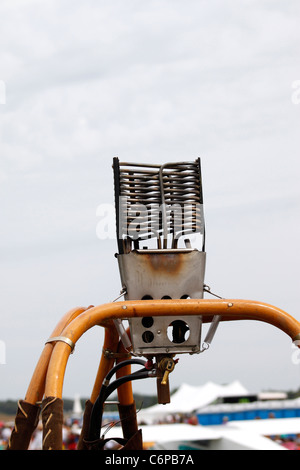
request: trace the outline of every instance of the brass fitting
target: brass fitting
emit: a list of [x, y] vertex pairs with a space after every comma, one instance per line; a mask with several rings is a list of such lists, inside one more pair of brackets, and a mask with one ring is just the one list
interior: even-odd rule
[[172, 357], [163, 357], [160, 361], [158, 365], [158, 367], [163, 373], [163, 377], [161, 381], [161, 385], [167, 385], [168, 379], [169, 374], [174, 370], [175, 364], [175, 363]]

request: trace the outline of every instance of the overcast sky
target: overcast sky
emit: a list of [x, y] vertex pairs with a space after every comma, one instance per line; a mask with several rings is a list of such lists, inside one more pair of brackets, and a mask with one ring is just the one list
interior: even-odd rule
[[[299, 291], [300, 105], [293, 97], [295, 82], [300, 79], [299, 47], [300, 41], [300, 5], [298, 0], [147, 0], [42, 0], [0, 0], [0, 78], [2, 98], [0, 102], [0, 287], [1, 305], [0, 340], [6, 351], [6, 364], [0, 364], [0, 398], [23, 398], [44, 343], [61, 317], [72, 307], [104, 304], [118, 295], [120, 288], [119, 274], [115, 257], [116, 241], [97, 239], [97, 206], [113, 202], [112, 158], [117, 155], [121, 160], [154, 163], [192, 160], [201, 156], [202, 165], [207, 241], [206, 284], [223, 297], [257, 300], [276, 305], [300, 320]], [[221, 325], [209, 351], [202, 355], [182, 357], [170, 377], [171, 389], [185, 382], [198, 386], [210, 381], [227, 383], [237, 379], [251, 391], [270, 389], [298, 389], [300, 385], [300, 366], [293, 364], [291, 341], [285, 334], [269, 325], [253, 322], [236, 322]], [[98, 327], [81, 338], [68, 364], [63, 396], [88, 396], [92, 389], [102, 347], [103, 332]], [[155, 380], [134, 384], [134, 390], [155, 393]]]

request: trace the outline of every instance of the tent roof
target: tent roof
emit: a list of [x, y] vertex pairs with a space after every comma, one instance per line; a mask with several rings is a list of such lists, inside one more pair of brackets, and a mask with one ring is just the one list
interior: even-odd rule
[[148, 408], [139, 412], [139, 416], [140, 420], [152, 417], [157, 417], [175, 413], [191, 413], [211, 403], [220, 397], [248, 395], [249, 393], [240, 383], [239, 381], [235, 381], [226, 385], [219, 385], [212, 382], [209, 382], [202, 386], [192, 386], [184, 383], [179, 388], [171, 397], [171, 403], [164, 405], [159, 404]]

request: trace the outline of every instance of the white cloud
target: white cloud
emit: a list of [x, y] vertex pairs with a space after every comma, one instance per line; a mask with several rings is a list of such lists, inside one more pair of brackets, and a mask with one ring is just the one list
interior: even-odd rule
[[[0, 107], [0, 152], [1, 246], [13, 282], [15, 272], [14, 292], [22, 289], [22, 277], [26, 271], [30, 283], [38, 285], [33, 316], [37, 315], [45, 297], [51, 305], [52, 289], [62, 289], [69, 269], [72, 273], [72, 285], [68, 284], [68, 301], [76, 303], [82, 296], [87, 303], [107, 301], [107, 285], [119, 292], [119, 280], [114, 257], [114, 242], [104, 248], [96, 238], [96, 209], [100, 203], [110, 203], [113, 199], [112, 159], [116, 154], [123, 160], [151, 162], [156, 163], [202, 157], [205, 205], [209, 245], [208, 268], [209, 281], [216, 290], [264, 297], [263, 283], [268, 279], [266, 296], [297, 314], [297, 284], [299, 213], [299, 108], [291, 102], [292, 85], [300, 76], [298, 56], [299, 32], [298, 23], [299, 5], [298, 1], [207, 1], [190, 0], [183, 4], [180, 0], [122, 1], [31, 1], [3, 0], [0, 5], [1, 63], [0, 79], [6, 83], [6, 104]], [[19, 298], [10, 303], [12, 288], [7, 288], [2, 300], [14, 326], [19, 317]], [[271, 372], [264, 378], [251, 375], [250, 381], [284, 387], [270, 365]], [[63, 315], [66, 304], [61, 290], [55, 307], [58, 316]], [[41, 281], [41, 265], [37, 268], [37, 257], [42, 257], [48, 270], [45, 284]], [[53, 255], [63, 251], [64, 274], [53, 262]], [[93, 288], [88, 287], [77, 272], [87, 261], [91, 269], [83, 268]], [[280, 292], [284, 277], [288, 282], [287, 299]], [[112, 273], [108, 283], [102, 279], [108, 265]], [[298, 383], [291, 373], [287, 380], [291, 387]], [[23, 344], [22, 355], [25, 360], [31, 353]], [[29, 330], [28, 343], [40, 333]], [[281, 257], [276, 250], [281, 241], [285, 249]], [[23, 394], [12, 387], [2, 393]], [[240, 272], [241, 257], [244, 261], [243, 277]], [[242, 373], [242, 366], [236, 363], [236, 373]], [[97, 260], [93, 265], [94, 242]], [[281, 259], [277, 273], [275, 259]]]

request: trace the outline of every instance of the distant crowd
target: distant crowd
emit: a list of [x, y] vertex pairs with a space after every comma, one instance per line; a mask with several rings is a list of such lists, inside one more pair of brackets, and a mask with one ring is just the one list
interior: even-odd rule
[[[63, 450], [76, 450], [81, 428], [80, 427], [77, 420], [72, 423], [65, 423], [63, 426]], [[43, 431], [41, 421], [33, 435], [30, 443], [29, 450], [42, 450]]]
[[8, 425], [6, 423], [0, 422], [0, 450], [5, 450], [7, 447], [9, 440], [11, 434], [12, 428]]
[[[63, 450], [76, 450], [79, 437], [80, 433], [80, 428], [77, 420], [70, 424], [64, 424], [63, 429]], [[8, 425], [0, 421], [0, 450], [4, 450], [7, 449], [10, 437], [12, 431], [13, 425]], [[42, 450], [43, 432], [41, 421], [33, 434], [29, 447], [29, 450]]]
[[[78, 421], [74, 419], [74, 421], [65, 423], [63, 427], [63, 450], [76, 450], [81, 428]], [[296, 435], [292, 435], [270, 436], [270, 439], [288, 450], [300, 450], [300, 434]], [[198, 420], [196, 416], [191, 414], [187, 415], [177, 414], [170, 414], [163, 420], [156, 421], [156, 424], [186, 423], [192, 425], [198, 425]], [[0, 450], [5, 450], [8, 445], [13, 426], [2, 422], [0, 422]], [[43, 431], [41, 422], [40, 422], [32, 437], [29, 447], [29, 450], [42, 450]], [[145, 424], [144, 422], [139, 424]]]
[[282, 446], [288, 450], [300, 450], [300, 435], [295, 435], [287, 436], [283, 435], [281, 436], [277, 436], [271, 437], [272, 440], [278, 444]]
[[[157, 419], [153, 424], [167, 424], [184, 423], [192, 425], [197, 425], [199, 424], [197, 416], [194, 414], [188, 413], [190, 414], [176, 413], [174, 414], [169, 414], [162, 418]], [[147, 423], [140, 422], [140, 424], [145, 424]]]
[[[63, 426], [63, 450], [76, 450], [81, 428], [78, 420], [73, 420], [71, 422], [66, 421]], [[188, 415], [176, 414], [176, 415], [168, 415], [164, 421], [160, 420], [157, 424], [170, 423], [186, 423], [197, 426], [198, 422], [196, 415]], [[29, 447], [29, 450], [42, 450], [43, 432], [42, 423], [40, 422], [32, 437]], [[0, 422], [0, 450], [4, 450], [7, 448], [13, 425], [10, 425]], [[104, 427], [106, 425], [112, 424], [112, 420], [108, 420], [103, 422]]]

